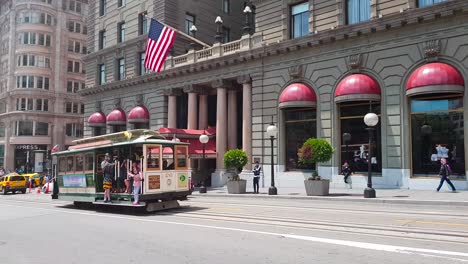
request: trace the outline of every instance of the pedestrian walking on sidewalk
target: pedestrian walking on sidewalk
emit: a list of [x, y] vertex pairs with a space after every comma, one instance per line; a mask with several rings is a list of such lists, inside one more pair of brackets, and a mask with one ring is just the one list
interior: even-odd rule
[[440, 178], [440, 183], [437, 189], [437, 193], [440, 190], [445, 180], [449, 184], [452, 189], [453, 192], [456, 192], [456, 190], [454, 186], [448, 177], [449, 176], [451, 171], [450, 166], [446, 163], [446, 159], [442, 157], [441, 161], [441, 165], [439, 173]]
[[256, 161], [253, 170], [254, 176], [253, 181], [254, 193], [259, 193], [259, 183], [261, 171], [261, 166], [259, 165], [259, 161]]
[[351, 174], [351, 170], [349, 165], [347, 161], [346, 160], [342, 167], [342, 174], [344, 177], [344, 181], [347, 185], [348, 182], [347, 181], [348, 178]]

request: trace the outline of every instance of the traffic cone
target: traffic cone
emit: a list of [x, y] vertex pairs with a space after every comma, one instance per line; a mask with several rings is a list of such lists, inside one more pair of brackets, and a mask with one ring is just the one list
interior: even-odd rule
[[39, 187], [36, 192], [40, 194], [41, 193], [41, 189]]
[[29, 191], [27, 192], [31, 193], [32, 185], [32, 181], [30, 181], [29, 184]]
[[47, 186], [45, 192], [47, 195], [49, 192], [49, 182], [47, 182]]

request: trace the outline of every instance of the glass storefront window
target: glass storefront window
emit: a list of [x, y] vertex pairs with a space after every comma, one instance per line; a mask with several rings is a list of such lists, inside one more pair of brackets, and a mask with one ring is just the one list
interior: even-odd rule
[[316, 133], [317, 129], [316, 124], [316, 110], [311, 108], [293, 108], [293, 109], [284, 109], [285, 123], [285, 131], [286, 165], [286, 170], [300, 170], [315, 169], [315, 165], [307, 166], [299, 164], [298, 155], [297, 156], [298, 151], [302, 146], [305, 141], [309, 138], [316, 137]]
[[[364, 122], [364, 116], [371, 111], [372, 112], [380, 116], [380, 104], [373, 104], [371, 109], [369, 103], [342, 103], [340, 106], [340, 120], [341, 136], [345, 133], [349, 133], [351, 137], [346, 143], [341, 138], [341, 145], [340, 166], [346, 161], [348, 162], [352, 170], [356, 173], [366, 173], [368, 169], [369, 134], [366, 124]], [[381, 123], [379, 119], [379, 123], [375, 127], [372, 148], [372, 156], [371, 160], [373, 172], [382, 172], [381, 151]]]
[[452, 178], [456, 178], [465, 179], [464, 131], [463, 97], [432, 98], [428, 98], [415, 98], [411, 100], [411, 142], [412, 164], [413, 176], [420, 177], [432, 177], [437, 176], [440, 168], [440, 159], [445, 157], [452, 170]]

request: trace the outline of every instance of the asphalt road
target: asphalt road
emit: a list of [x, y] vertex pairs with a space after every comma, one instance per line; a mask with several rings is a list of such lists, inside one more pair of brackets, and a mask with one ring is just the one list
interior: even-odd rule
[[143, 214], [131, 210], [77, 209], [69, 203], [34, 199], [24, 199], [22, 195], [0, 196], [0, 263], [140, 263], [201, 263], [205, 264], [232, 263], [360, 263], [468, 263], [468, 213], [455, 208], [414, 206], [368, 205], [354, 203], [290, 200], [209, 198], [197, 197], [181, 203], [183, 208], [151, 214]]

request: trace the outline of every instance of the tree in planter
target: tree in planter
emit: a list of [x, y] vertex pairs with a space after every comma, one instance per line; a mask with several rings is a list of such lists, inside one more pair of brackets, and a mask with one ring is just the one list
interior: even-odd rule
[[[326, 162], [331, 160], [334, 150], [330, 143], [324, 139], [309, 138], [298, 151], [299, 163], [310, 166], [317, 163], [322, 162]], [[311, 178], [310, 176], [307, 180], [320, 180], [320, 175], [319, 177], [317, 171], [314, 171]]]
[[228, 150], [224, 155], [224, 165], [226, 169], [231, 169], [235, 170], [235, 176], [233, 176], [231, 180], [236, 180], [236, 181], [240, 179], [238, 175], [238, 174], [247, 163], [248, 161], [248, 157], [246, 153], [242, 150], [238, 149]]

